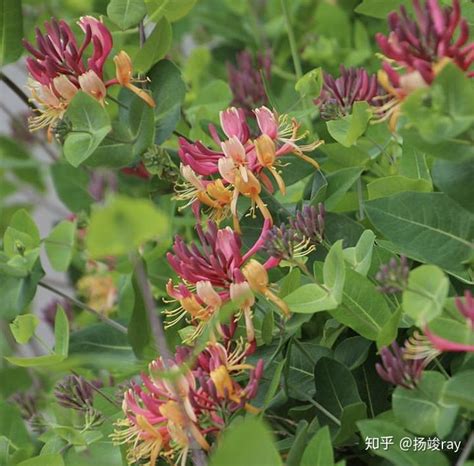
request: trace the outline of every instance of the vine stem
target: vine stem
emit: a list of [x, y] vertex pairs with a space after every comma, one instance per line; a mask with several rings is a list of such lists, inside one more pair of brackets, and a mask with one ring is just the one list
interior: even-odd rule
[[471, 433], [460, 456], [455, 464], [455, 466], [463, 466], [468, 458], [474, 446], [474, 433]]
[[299, 57], [294, 34], [293, 29], [291, 25], [291, 22], [287, 2], [287, 0], [281, 0], [282, 9], [285, 20], [290, 48], [294, 67], [297, 79], [299, 79], [303, 76], [301, 62]]
[[[173, 358], [167, 344], [164, 327], [157, 309], [155, 303], [151, 288], [148, 279], [143, 259], [141, 257], [136, 260], [135, 269], [137, 280], [143, 299], [148, 319], [153, 335], [155, 346], [162, 359], [163, 365], [166, 370], [170, 369], [169, 361]], [[191, 445], [192, 460], [195, 466], [206, 466], [207, 462], [206, 457], [203, 451], [199, 446], [190, 431], [186, 428], [188, 438]], [[179, 393], [173, 379], [170, 380], [173, 389], [174, 395], [180, 405], [182, 413], [190, 421], [183, 406], [182, 398]]]
[[32, 102], [30, 100], [26, 94], [21, 88], [2, 72], [0, 72], [0, 80], [4, 82], [25, 104], [26, 105], [33, 110], [37, 110], [37, 106]]
[[127, 334], [128, 332], [127, 328], [115, 321], [103, 315], [103, 314], [84, 303], [66, 294], [60, 290], [43, 281], [39, 281], [38, 285], [58, 295], [79, 307], [95, 315], [102, 321], [109, 326], [114, 328], [122, 333]]

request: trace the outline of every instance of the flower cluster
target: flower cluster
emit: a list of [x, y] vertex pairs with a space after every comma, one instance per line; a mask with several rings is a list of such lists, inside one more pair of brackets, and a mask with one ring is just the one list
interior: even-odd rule
[[[196, 329], [187, 340], [191, 341], [201, 334], [207, 323], [222, 307], [227, 302], [232, 301], [238, 305], [240, 310], [234, 319], [238, 320], [243, 315], [245, 319], [248, 342], [254, 342], [255, 338], [252, 316], [252, 307], [255, 301], [254, 292], [262, 294], [275, 303], [285, 315], [289, 314], [286, 304], [270, 290], [267, 270], [277, 265], [279, 261], [271, 257], [262, 265], [252, 257], [262, 248], [270, 223], [267, 219], [264, 224], [260, 237], [248, 251], [243, 254], [240, 236], [229, 227], [219, 229], [215, 223], [209, 220], [206, 233], [199, 224], [196, 228], [199, 239], [199, 245], [194, 243], [188, 247], [180, 236], [176, 236], [173, 248], [174, 254], [168, 252], [168, 261], [182, 281], [176, 287], [170, 279], [167, 288], [168, 294], [180, 303], [180, 307], [166, 314], [172, 319], [168, 325], [173, 325], [186, 316]], [[220, 323], [216, 329], [221, 332]]]
[[[256, 395], [259, 381], [263, 372], [263, 359], [254, 367], [245, 362], [245, 349], [240, 344], [232, 351], [217, 343], [208, 346], [197, 358], [194, 364], [186, 365], [190, 355], [190, 349], [178, 348], [173, 360], [165, 361], [160, 357], [149, 364], [148, 374], [141, 374], [141, 383], [132, 382], [131, 388], [123, 395], [123, 410], [126, 417], [116, 423], [116, 430], [112, 437], [115, 443], [130, 445], [127, 460], [131, 463], [138, 462], [151, 466], [155, 465], [156, 460], [160, 457], [171, 463], [185, 465], [188, 453], [194, 442], [207, 452], [211, 438], [216, 436], [225, 426], [225, 418], [230, 413], [243, 409], [254, 413], [259, 411], [249, 403]], [[236, 376], [243, 373], [248, 374], [248, 381], [246, 385], [236, 381]]]
[[253, 118], [254, 114], [252, 111], [256, 106], [267, 105], [268, 101], [262, 76], [263, 75], [267, 81], [270, 80], [271, 72], [271, 58], [269, 53], [256, 55], [256, 67], [253, 58], [250, 52], [244, 50], [237, 55], [235, 65], [229, 63], [227, 67], [229, 84], [233, 94], [233, 98], [232, 105], [243, 108], [247, 117]]
[[[109, 87], [117, 84], [126, 87], [137, 94], [151, 106], [155, 105], [153, 99], [143, 90], [133, 84], [131, 59], [125, 51], [120, 51], [114, 58], [116, 69], [116, 77], [109, 80], [104, 79], [104, 67], [114, 46], [111, 33], [102, 22], [90, 16], [80, 18], [77, 23], [84, 34], [83, 43], [79, 45], [69, 25], [64, 20], [58, 21], [54, 18], [45, 23], [45, 34], [37, 27], [36, 32], [36, 46], [24, 40], [24, 46], [31, 55], [26, 59], [27, 67], [31, 77], [29, 84], [33, 101], [38, 105], [40, 114], [30, 119], [30, 129], [35, 130], [46, 127], [51, 131], [58, 120], [62, 119], [70, 102], [79, 90], [88, 94], [103, 104]], [[85, 55], [91, 47], [90, 57], [86, 60]]]
[[394, 257], [386, 264], [381, 265], [375, 277], [379, 284], [378, 290], [383, 293], [388, 294], [392, 294], [403, 291], [407, 287], [408, 283], [409, 267], [407, 259], [405, 256], [400, 256], [399, 261]]
[[282, 260], [292, 260], [306, 255], [315, 250], [317, 245], [323, 240], [324, 228], [324, 220], [325, 212], [323, 204], [320, 203], [317, 208], [314, 206], [306, 206], [301, 210], [297, 212], [294, 218], [290, 218], [289, 225], [283, 224], [280, 227], [274, 226], [268, 232], [265, 239], [265, 249], [268, 254], [273, 257]]
[[390, 348], [385, 347], [380, 350], [381, 362], [376, 364], [376, 370], [380, 377], [387, 382], [407, 388], [411, 389], [415, 387], [421, 378], [424, 369], [429, 361], [423, 357], [412, 358], [408, 356], [409, 351], [406, 344], [402, 349], [395, 341]]
[[340, 67], [340, 76], [336, 79], [328, 73], [324, 73], [324, 81], [322, 90], [320, 96], [313, 102], [320, 107], [321, 117], [326, 120], [337, 119], [349, 115], [355, 102], [364, 101], [375, 107], [380, 105], [386, 93], [378, 83], [376, 74], [369, 75], [365, 69], [361, 68], [345, 68], [342, 64]]
[[389, 15], [388, 20], [390, 32], [388, 37], [380, 33], [376, 35], [377, 42], [384, 56], [384, 62], [378, 75], [380, 83], [393, 98], [385, 105], [381, 109], [386, 118], [390, 117], [393, 126], [399, 112], [399, 103], [413, 91], [430, 85], [439, 71], [448, 63], [453, 63], [470, 76], [474, 76], [474, 72], [469, 70], [474, 61], [474, 42], [469, 42], [469, 28], [467, 20], [461, 18], [460, 0], [453, 0], [453, 6], [442, 7], [437, 0], [428, 0], [422, 5], [419, 0], [413, 0], [413, 7], [415, 14], [415, 19], [410, 18], [404, 6], [400, 7], [399, 13], [393, 12]]
[[217, 130], [213, 125], [209, 125], [210, 133], [219, 150], [212, 150], [199, 141], [190, 142], [183, 138], [179, 140], [179, 156], [182, 162], [181, 171], [184, 182], [177, 186], [177, 198], [187, 201], [186, 207], [190, 204], [198, 217], [201, 205], [209, 208], [211, 217], [218, 222], [231, 214], [233, 218], [235, 231], [240, 230], [237, 212], [237, 202], [240, 195], [251, 199], [253, 208], [257, 206], [265, 219], [271, 220], [271, 214], [261, 198], [262, 184], [271, 193], [274, 189], [269, 174], [273, 177], [281, 192], [285, 194], [285, 184], [278, 170], [280, 156], [292, 153], [319, 168], [318, 164], [310, 157], [304, 154], [317, 148], [322, 142], [318, 141], [308, 144], [299, 144], [306, 134], [298, 135], [300, 125], [295, 119], [289, 120], [287, 115], [278, 116], [266, 107], [256, 108], [254, 112], [259, 130], [259, 135], [251, 138], [251, 132], [246, 119], [244, 110], [232, 107], [220, 113], [221, 128], [227, 139], [221, 141]]

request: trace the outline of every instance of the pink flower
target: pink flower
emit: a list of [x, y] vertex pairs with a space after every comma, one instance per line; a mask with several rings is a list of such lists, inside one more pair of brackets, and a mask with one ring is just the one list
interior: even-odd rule
[[231, 107], [220, 113], [220, 122], [221, 128], [227, 139], [222, 141], [217, 130], [213, 125], [209, 125], [209, 132], [219, 150], [209, 149], [199, 141], [191, 143], [183, 138], [179, 140], [180, 147], [178, 153], [183, 165], [188, 168], [182, 171], [184, 182], [177, 185], [177, 199], [187, 200], [187, 205], [192, 204], [196, 214], [201, 206], [205, 206], [218, 213], [210, 215], [218, 221], [229, 213], [233, 216], [234, 230], [239, 231], [239, 223], [237, 213], [237, 204], [240, 194], [252, 200], [252, 212], [257, 205], [264, 218], [271, 221], [272, 216], [261, 197], [262, 185], [269, 191], [273, 193], [273, 186], [268, 174], [274, 178], [281, 192], [285, 193], [285, 184], [279, 172], [279, 157], [292, 153], [319, 168], [316, 161], [304, 154], [319, 146], [322, 142], [316, 141], [310, 144], [301, 144], [301, 140], [305, 137], [307, 133], [299, 134], [299, 125], [295, 119], [289, 120], [287, 115], [278, 115], [265, 107], [254, 109], [259, 131], [255, 138], [251, 137], [244, 110]]
[[[429, 326], [425, 326], [424, 333], [435, 349], [441, 352], [474, 352], [474, 345], [451, 341], [434, 334], [429, 328]], [[456, 297], [455, 303], [457, 308], [466, 320], [466, 324], [472, 332], [474, 329], [474, 299], [470, 291], [466, 289], [464, 296], [464, 303], [460, 297]]]
[[[188, 367], [190, 351], [184, 348], [177, 348], [175, 359], [168, 361], [166, 370], [164, 362], [160, 357], [149, 365], [148, 374], [141, 374], [141, 383], [132, 382], [130, 390], [125, 391], [122, 408], [126, 417], [116, 422], [116, 430], [111, 436], [115, 444], [125, 444], [127, 448], [127, 459], [130, 463], [146, 461], [149, 466], [154, 465], [159, 457], [172, 464], [186, 464], [191, 438], [195, 440], [201, 448], [208, 452], [212, 440], [226, 425], [226, 421], [232, 413], [242, 409], [254, 414], [260, 411], [249, 403], [256, 396], [260, 379], [263, 373], [263, 360], [259, 361], [255, 367], [245, 362], [245, 349], [238, 343], [233, 351], [219, 344], [211, 344], [199, 354], [193, 367]], [[241, 377], [247, 374], [248, 382], [244, 385]]]
[[[168, 294], [180, 303], [180, 308], [165, 313], [172, 318], [168, 325], [173, 325], [185, 317], [197, 328], [187, 340], [191, 341], [200, 335], [209, 321], [225, 303], [231, 300], [236, 303], [240, 310], [237, 319], [243, 314], [246, 323], [248, 342], [254, 342], [254, 332], [252, 320], [252, 307], [254, 303], [253, 291], [261, 293], [274, 302], [287, 314], [287, 307], [275, 294], [263, 289], [253, 289], [252, 282], [255, 273], [247, 270], [247, 263], [263, 246], [270, 223], [266, 221], [260, 236], [254, 245], [244, 254], [240, 238], [231, 228], [218, 229], [215, 223], [208, 221], [208, 229], [205, 233], [200, 225], [196, 226], [200, 244], [186, 245], [181, 237], [176, 236], [173, 248], [174, 254], [168, 253], [167, 257], [169, 263], [182, 281], [175, 287], [170, 279], [167, 288]], [[263, 265], [258, 264], [263, 270], [276, 266], [279, 262], [270, 259]], [[222, 329], [217, 321], [216, 329], [222, 335]], [[257, 263], [254, 259], [248, 263]], [[259, 268], [258, 273], [263, 274]], [[252, 270], [256, 270], [254, 265]]]

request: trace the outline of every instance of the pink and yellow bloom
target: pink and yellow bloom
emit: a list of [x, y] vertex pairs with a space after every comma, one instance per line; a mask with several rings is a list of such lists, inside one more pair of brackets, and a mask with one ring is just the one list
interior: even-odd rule
[[[210, 344], [197, 358], [194, 364], [190, 367], [189, 362], [190, 351], [184, 348], [178, 348], [174, 359], [165, 365], [162, 359], [158, 358], [149, 365], [148, 374], [141, 374], [141, 383], [133, 382], [130, 389], [125, 392], [122, 407], [125, 418], [116, 422], [116, 429], [111, 439], [117, 444], [127, 444], [127, 461], [131, 464], [138, 461], [142, 464], [154, 466], [159, 457], [171, 464], [185, 466], [192, 441], [207, 452], [214, 437], [225, 427], [228, 416], [241, 409], [254, 413], [259, 411], [249, 403], [256, 395], [259, 381], [263, 372], [263, 360], [259, 361], [255, 368], [245, 362], [245, 354], [239, 346], [232, 353], [220, 344]], [[239, 375], [240, 380], [245, 372], [248, 376], [248, 383], [244, 386], [241, 381], [237, 382], [235, 376]]]
[[[174, 254], [168, 253], [168, 261], [181, 280], [176, 287], [170, 279], [167, 288], [168, 294], [180, 303], [180, 308], [166, 313], [171, 319], [168, 325], [173, 325], [185, 317], [197, 328], [189, 339], [189, 342], [201, 334], [207, 322], [227, 302], [232, 301], [238, 305], [240, 311], [236, 318], [244, 315], [248, 341], [253, 342], [255, 337], [252, 319], [252, 307], [255, 300], [253, 292], [261, 293], [276, 304], [286, 316], [289, 312], [287, 306], [276, 294], [270, 291], [266, 270], [277, 265], [279, 261], [272, 258], [262, 265], [252, 258], [263, 246], [271, 222], [266, 221], [260, 236], [250, 250], [243, 254], [240, 236], [229, 227], [219, 230], [215, 223], [209, 221], [206, 233], [200, 225], [195, 226], [199, 237], [199, 246], [195, 243], [188, 247], [180, 236], [176, 236], [173, 248]], [[221, 333], [221, 327], [217, 324], [217, 330]], [[260, 282], [259, 286], [253, 285]]]
[[394, 127], [400, 111], [399, 103], [415, 90], [429, 86], [442, 68], [448, 63], [453, 63], [466, 73], [470, 77], [474, 76], [472, 65], [474, 61], [474, 43], [469, 41], [469, 26], [467, 20], [461, 17], [460, 0], [453, 0], [452, 7], [442, 7], [437, 0], [428, 0], [422, 5], [419, 0], [413, 0], [413, 7], [416, 19], [410, 19], [404, 6], [400, 6], [400, 13], [392, 12], [388, 18], [390, 32], [387, 37], [381, 33], [376, 35], [377, 42], [384, 56], [383, 68], [379, 72], [378, 77], [380, 83], [393, 98], [380, 109], [383, 118], [391, 118], [391, 126]]
[[183, 138], [179, 140], [180, 149], [178, 153], [183, 165], [181, 171], [184, 182], [177, 188], [177, 198], [188, 201], [187, 205], [192, 204], [197, 215], [201, 206], [209, 208], [212, 217], [217, 221], [231, 214], [234, 221], [234, 229], [239, 232], [239, 223], [237, 213], [237, 202], [240, 195], [252, 200], [252, 208], [258, 207], [264, 218], [271, 221], [272, 217], [261, 197], [263, 187], [272, 193], [274, 189], [269, 174], [275, 180], [281, 192], [285, 192], [286, 187], [279, 170], [281, 165], [278, 159], [284, 155], [292, 153], [319, 168], [317, 162], [305, 154], [322, 144], [320, 140], [309, 144], [300, 144], [306, 134], [299, 134], [299, 125], [295, 119], [289, 120], [287, 115], [279, 116], [266, 107], [256, 108], [254, 112], [258, 128], [258, 135], [252, 136], [243, 110], [232, 107], [220, 113], [220, 126], [226, 138], [222, 141], [214, 125], [209, 125], [209, 130], [218, 150], [208, 148], [199, 141], [192, 143]]
[[[38, 106], [39, 115], [30, 119], [30, 129], [35, 130], [47, 127], [51, 130], [56, 122], [63, 117], [70, 102], [78, 91], [82, 91], [90, 95], [103, 105], [106, 96], [108, 87], [119, 84], [130, 89], [136, 93], [150, 105], [154, 107], [154, 101], [146, 92], [135, 87], [131, 82], [131, 62], [127, 54], [122, 50], [115, 58], [117, 69], [117, 78], [106, 81], [104, 77], [104, 66], [113, 48], [113, 41], [111, 33], [102, 22], [91, 16], [84, 16], [77, 23], [84, 34], [83, 43], [79, 45], [71, 28], [64, 20], [58, 21], [54, 18], [45, 23], [46, 32], [42, 33], [40, 29], [36, 28], [36, 47], [24, 39], [24, 46], [31, 56], [25, 59], [30, 76], [29, 86], [32, 94], [32, 99]], [[90, 58], [86, 59], [85, 53], [91, 48]]]

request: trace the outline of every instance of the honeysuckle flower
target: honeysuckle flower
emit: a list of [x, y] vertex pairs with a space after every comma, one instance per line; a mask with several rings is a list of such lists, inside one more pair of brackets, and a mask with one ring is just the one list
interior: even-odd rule
[[310, 245], [315, 246], [322, 242], [324, 234], [325, 222], [325, 214], [326, 212], [323, 204], [319, 202], [318, 206], [312, 206], [308, 205], [297, 211], [294, 217], [290, 217], [289, 221], [290, 225], [298, 234], [301, 240], [307, 240]]
[[111, 313], [117, 298], [117, 289], [114, 283], [113, 278], [109, 275], [93, 274], [91, 275], [86, 275], [79, 279], [76, 286], [79, 293], [86, 298], [86, 304], [98, 312], [105, 314]]
[[[32, 100], [38, 105], [38, 114], [30, 119], [30, 130], [34, 131], [45, 127], [49, 127], [48, 134], [51, 138], [51, 130], [58, 120], [62, 119], [70, 101], [80, 89], [103, 103], [109, 86], [117, 84], [127, 87], [137, 94], [151, 106], [154, 106], [154, 101], [146, 92], [131, 84], [131, 76], [132, 70], [130, 58], [122, 51], [116, 56], [117, 74], [116, 79], [105, 81], [103, 72], [104, 65], [110, 54], [113, 46], [112, 34], [102, 22], [91, 16], [84, 16], [77, 23], [85, 35], [81, 45], [79, 45], [69, 25], [63, 20], [59, 21], [53, 18], [45, 23], [45, 33], [36, 27], [36, 46], [24, 40], [24, 47], [32, 55], [25, 60], [31, 78], [28, 85], [32, 95]], [[90, 58], [85, 59], [85, 50], [91, 48]]]
[[[232, 300], [239, 306], [240, 311], [234, 318], [238, 320], [242, 314], [245, 319], [248, 341], [253, 342], [255, 334], [252, 321], [252, 306], [254, 302], [254, 298], [251, 292], [252, 285], [247, 284], [248, 279], [243, 274], [244, 266], [251, 257], [262, 248], [271, 222], [266, 221], [259, 238], [256, 242], [246, 253], [242, 253], [242, 247], [240, 236], [229, 227], [220, 230], [214, 222], [209, 221], [206, 233], [199, 224], [196, 228], [199, 238], [199, 245], [195, 243], [187, 246], [181, 237], [176, 236], [173, 248], [174, 254], [168, 253], [167, 257], [169, 263], [182, 281], [175, 287], [171, 279], [166, 287], [169, 295], [180, 303], [179, 309], [165, 312], [171, 319], [167, 325], [173, 325], [187, 316], [189, 323], [195, 325], [195, 330], [186, 341], [191, 341], [201, 334], [210, 318], [218, 312], [223, 304]], [[275, 294], [269, 292], [264, 294], [281, 308], [283, 312], [287, 313], [287, 307]], [[261, 266], [264, 270], [273, 267], [279, 262], [271, 259]], [[222, 328], [218, 323], [217, 330], [222, 336]]]
[[237, 202], [240, 195], [250, 198], [252, 202], [252, 214], [256, 205], [266, 220], [272, 220], [271, 214], [260, 196], [264, 186], [268, 191], [273, 192], [273, 186], [268, 174], [274, 178], [281, 192], [285, 194], [285, 184], [279, 172], [280, 163], [279, 158], [284, 155], [292, 153], [319, 168], [318, 163], [304, 153], [314, 150], [323, 142], [319, 140], [309, 144], [300, 143], [307, 133], [299, 134], [299, 124], [295, 119], [289, 120], [287, 115], [278, 116], [266, 107], [261, 107], [254, 110], [259, 133], [252, 138], [245, 116], [244, 110], [232, 107], [219, 113], [222, 132], [226, 135], [226, 140], [221, 140], [218, 131], [213, 125], [209, 125], [209, 131], [218, 148], [214, 150], [205, 146], [199, 141], [192, 143], [183, 138], [179, 139], [179, 156], [184, 167], [180, 169], [184, 180], [177, 185], [177, 199], [188, 201], [186, 206], [190, 204], [197, 215], [201, 206], [217, 211], [210, 216], [217, 221], [231, 214], [233, 218], [235, 231], [239, 231], [239, 222], [237, 212]]
[[62, 381], [57, 384], [55, 388], [54, 394], [60, 405], [64, 407], [80, 411], [85, 411], [93, 406], [94, 392], [93, 388], [91, 387], [91, 383], [99, 389], [102, 385], [100, 382], [94, 382], [89, 383], [81, 376], [71, 375], [65, 377]]
[[[192, 365], [189, 360], [190, 350], [178, 347], [175, 358], [165, 365], [163, 360], [159, 358], [149, 364], [148, 374], [141, 374], [141, 383], [133, 382], [124, 395], [122, 408], [126, 417], [116, 423], [116, 429], [112, 437], [115, 444], [127, 444], [127, 461], [131, 464], [138, 461], [142, 464], [154, 466], [159, 457], [171, 464], [185, 466], [192, 438], [203, 450], [208, 451], [213, 437], [225, 427], [229, 415], [240, 409], [253, 413], [259, 412], [250, 403], [257, 393], [258, 384], [263, 372], [263, 361], [259, 361], [255, 368], [245, 362], [245, 349], [240, 343], [233, 352], [219, 344], [210, 344], [198, 357]], [[244, 387], [241, 380], [244, 373], [248, 374], [248, 382]], [[234, 379], [239, 375], [239, 383]]]
[[353, 106], [355, 102], [364, 101], [373, 106], [380, 106], [386, 93], [378, 83], [376, 74], [370, 75], [364, 68], [347, 68], [342, 65], [340, 67], [340, 75], [337, 79], [327, 73], [324, 73], [324, 81], [322, 90], [320, 96], [314, 102], [320, 109], [321, 118], [328, 120], [339, 119], [350, 114]]
[[243, 108], [247, 116], [253, 118], [254, 116], [252, 109], [259, 106], [268, 104], [268, 99], [261, 73], [263, 74], [266, 80], [270, 80], [271, 74], [271, 60], [270, 53], [259, 53], [255, 60], [250, 52], [245, 50], [237, 54], [236, 59], [236, 65], [227, 63], [227, 69], [229, 84], [233, 94], [233, 98], [232, 105]]
[[421, 378], [423, 371], [427, 364], [427, 359], [410, 359], [406, 357], [407, 348], [401, 348], [395, 341], [390, 348], [385, 347], [380, 350], [381, 362], [376, 364], [375, 368], [380, 377], [387, 382], [410, 389], [414, 388]]
[[400, 111], [400, 103], [408, 95], [415, 90], [429, 86], [442, 68], [448, 63], [453, 63], [470, 76], [474, 76], [474, 71], [470, 71], [474, 60], [474, 42], [469, 42], [469, 28], [467, 20], [462, 18], [459, 0], [453, 0], [452, 7], [442, 7], [437, 0], [428, 0], [422, 5], [419, 0], [413, 0], [413, 7], [415, 14], [415, 19], [410, 18], [404, 6], [400, 7], [399, 13], [393, 11], [388, 18], [390, 31], [388, 38], [379, 32], [376, 36], [377, 42], [384, 56], [385, 61], [378, 75], [379, 82], [393, 98], [380, 108], [382, 119], [390, 118], [391, 127], [394, 128]]
[[409, 265], [405, 256], [400, 256], [398, 260], [394, 257], [386, 264], [381, 265], [375, 277], [379, 284], [378, 290], [383, 293], [391, 294], [403, 291], [408, 286]]
[[[429, 325], [426, 325], [423, 330], [424, 334], [431, 344], [434, 349], [440, 352], [474, 352], [474, 345], [457, 342], [441, 337], [430, 330]], [[456, 297], [455, 303], [458, 310], [466, 320], [466, 326], [474, 333], [474, 299], [470, 291], [466, 289], [464, 296], [464, 302], [460, 297]]]

